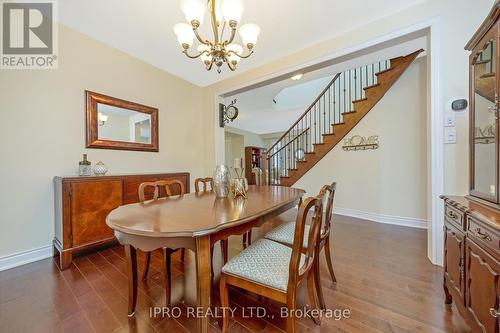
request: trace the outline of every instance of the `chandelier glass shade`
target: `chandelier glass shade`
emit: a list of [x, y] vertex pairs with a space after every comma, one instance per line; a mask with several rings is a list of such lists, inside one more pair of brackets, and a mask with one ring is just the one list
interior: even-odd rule
[[[212, 70], [214, 63], [219, 73], [221, 72], [221, 67], [225, 64], [229, 67], [231, 71], [235, 70], [237, 65], [240, 60], [250, 57], [253, 53], [253, 49], [257, 42], [260, 33], [260, 29], [257, 25], [250, 23], [238, 26], [241, 20], [244, 9], [244, 4], [242, 0], [202, 0], [182, 0], [181, 7], [188, 23], [179, 23], [174, 26], [174, 31], [185, 55], [192, 59], [200, 58], [205, 66], [206, 70]], [[213, 33], [213, 40], [202, 39], [198, 31], [199, 27], [203, 24], [207, 8], [210, 15], [211, 26]], [[235, 40], [237, 29], [244, 45], [244, 47], [236, 43]], [[191, 54], [190, 50], [196, 39], [198, 43], [195, 54]]]

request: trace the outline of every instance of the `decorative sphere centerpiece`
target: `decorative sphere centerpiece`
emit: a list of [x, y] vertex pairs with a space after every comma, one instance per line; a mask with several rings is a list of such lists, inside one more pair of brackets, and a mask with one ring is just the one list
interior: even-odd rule
[[104, 176], [108, 171], [108, 169], [105, 164], [101, 161], [100, 161], [94, 166], [93, 171], [96, 176]]

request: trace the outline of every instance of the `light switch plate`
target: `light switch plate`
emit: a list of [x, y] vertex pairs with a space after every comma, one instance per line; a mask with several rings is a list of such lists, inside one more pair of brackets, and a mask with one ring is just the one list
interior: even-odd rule
[[446, 127], [445, 130], [444, 136], [444, 140], [445, 144], [455, 144], [457, 141], [457, 135], [456, 128], [454, 127]]
[[455, 114], [451, 113], [447, 113], [445, 116], [445, 126], [447, 127], [451, 127], [455, 126], [455, 121], [456, 119]]

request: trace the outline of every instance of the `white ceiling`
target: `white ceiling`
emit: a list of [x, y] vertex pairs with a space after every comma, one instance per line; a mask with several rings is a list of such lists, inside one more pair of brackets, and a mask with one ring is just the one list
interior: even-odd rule
[[[190, 60], [183, 55], [172, 30], [173, 24], [186, 21], [180, 9], [179, 0], [63, 0], [59, 2], [59, 20], [64, 24], [92, 37], [197, 85], [204, 86], [211, 84], [235, 74], [226, 69], [219, 75], [216, 71], [206, 72], [200, 60]], [[258, 24], [262, 30], [254, 55], [240, 63], [237, 73], [248, 70], [268, 62], [379, 19], [426, 0], [264, 0], [246, 0], [246, 7], [241, 24], [250, 22]], [[204, 28], [209, 24], [205, 21]]]

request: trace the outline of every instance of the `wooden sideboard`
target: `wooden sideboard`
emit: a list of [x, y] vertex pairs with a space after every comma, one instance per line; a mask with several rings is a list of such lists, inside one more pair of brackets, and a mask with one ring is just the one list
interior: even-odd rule
[[465, 197], [441, 196], [445, 203], [444, 244], [444, 280], [445, 302], [450, 305], [453, 301], [473, 332], [499, 332], [500, 301], [500, 214], [498, 210], [478, 203]]
[[[90, 249], [98, 246], [114, 242], [115, 238], [112, 230], [105, 224], [105, 219], [110, 211], [122, 205], [139, 202], [138, 188], [141, 183], [167, 179], [176, 179], [181, 181], [184, 185], [187, 193], [190, 193], [190, 173], [167, 173], [159, 174], [121, 175], [85, 177], [54, 177], [55, 195], [55, 224], [54, 253], [59, 255], [61, 269], [66, 269], [71, 265], [73, 252]], [[149, 188], [145, 193], [147, 199], [152, 199], [153, 189]], [[172, 194], [177, 194], [180, 189], [172, 188]], [[159, 197], [166, 195], [162, 190]]]

